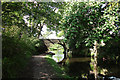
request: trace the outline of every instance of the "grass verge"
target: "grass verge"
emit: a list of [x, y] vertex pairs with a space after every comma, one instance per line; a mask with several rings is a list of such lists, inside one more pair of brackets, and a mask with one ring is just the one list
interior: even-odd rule
[[50, 55], [46, 55], [45, 59], [47, 60], [47, 61], [53, 68], [57, 74], [56, 76], [59, 78], [63, 78], [68, 79], [68, 78], [71, 79], [73, 78], [69, 76], [64, 72], [66, 71], [63, 71], [62, 67], [61, 67], [54, 61]]

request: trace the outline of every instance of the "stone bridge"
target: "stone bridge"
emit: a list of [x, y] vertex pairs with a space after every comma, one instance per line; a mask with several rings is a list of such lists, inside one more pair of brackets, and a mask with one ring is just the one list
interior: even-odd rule
[[44, 43], [47, 47], [47, 49], [50, 45], [52, 42], [52, 44], [57, 43], [62, 40], [64, 39], [43, 39]]
[[42, 41], [41, 45], [37, 50], [37, 52], [46, 53], [48, 53], [48, 49], [51, 43], [53, 44], [57, 43], [63, 39], [39, 39]]

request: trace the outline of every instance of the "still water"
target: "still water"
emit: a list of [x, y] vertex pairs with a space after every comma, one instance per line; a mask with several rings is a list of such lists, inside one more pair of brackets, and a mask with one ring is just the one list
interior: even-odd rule
[[[68, 60], [69, 63], [64, 66], [67, 70], [66, 71], [68, 75], [77, 79], [83, 79], [90, 80], [94, 80], [94, 66], [93, 62], [92, 62], [90, 57], [85, 57], [83, 58], [70, 58], [69, 62]], [[97, 66], [98, 80], [120, 80], [120, 63], [116, 63], [115, 61], [109, 61], [105, 60], [107, 61], [98, 60], [98, 64], [99, 63]]]

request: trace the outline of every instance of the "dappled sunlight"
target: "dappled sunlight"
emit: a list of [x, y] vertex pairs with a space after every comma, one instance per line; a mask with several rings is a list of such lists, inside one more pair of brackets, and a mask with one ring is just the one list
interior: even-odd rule
[[39, 79], [46, 79], [51, 78], [56, 76], [56, 71], [55, 73], [52, 67], [52, 65], [48, 64], [48, 63], [45, 58], [45, 55], [33, 55], [28, 65], [28, 66], [24, 72], [23, 72], [21, 77], [23, 78], [30, 77], [28, 78]]
[[2, 21], [2, 32], [0, 32], [0, 38], [2, 35], [2, 53], [3, 51], [2, 58], [2, 68], [3, 78], [14, 78], [21, 77], [19, 78], [42, 79], [50, 79], [55, 77], [66, 78], [75, 78], [75, 80], [80, 80], [84, 79], [89, 80], [96, 80], [103, 79], [103, 80], [120, 77], [119, 73], [120, 71], [120, 32], [120, 1], [112, 2], [107, 1], [105, 2], [86, 2], [88, 0], [83, 0], [85, 2], [81, 2], [74, 0], [71, 1], [67, 0], [63, 0], [63, 2], [55, 0], [51, 0], [47, 3], [45, 3], [41, 0], [42, 2], [37, 1], [33, 0], [28, 0], [32, 2], [19, 2], [21, 3], [13, 2], [2, 2], [2, 17], [1, 15]]
[[43, 55], [34, 55], [31, 57], [36, 58], [45, 58], [47, 56]]
[[42, 72], [37, 73], [42, 76], [40, 77], [35, 76], [38, 75], [34, 73], [33, 74], [33, 78], [40, 79], [48, 79], [49, 78], [53, 75], [55, 74], [51, 74], [51, 75], [47, 73], [43, 72]]

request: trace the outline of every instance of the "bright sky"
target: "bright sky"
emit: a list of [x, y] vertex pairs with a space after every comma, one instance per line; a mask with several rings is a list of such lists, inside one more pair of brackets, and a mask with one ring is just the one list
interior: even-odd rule
[[[51, 31], [51, 34], [49, 35], [47, 37], [45, 36], [43, 37], [43, 36], [40, 37], [40, 39], [43, 39], [44, 38], [44, 39], [63, 39], [64, 37], [58, 37], [56, 36], [56, 32], [55, 31]], [[47, 31], [47, 26], [45, 25], [43, 26], [42, 31], [41, 33], [42, 35], [46, 35], [46, 33], [50, 33], [50, 31]], [[28, 26], [30, 25], [29, 21], [28, 22], [26, 18], [28, 18], [29, 17], [29, 15], [24, 16], [24, 21], [25, 21], [25, 23], [27, 23]], [[58, 9], [57, 8], [55, 8], [55, 13], [57, 13], [58, 12]], [[37, 3], [37, 2], [34, 2], [34, 3]], [[31, 0], [32, 1], [32, 0]], [[34, 0], [33, 1], [34, 1]], [[54, 0], [53, 0], [54, 1]]]
[[[55, 31], [50, 31], [52, 32], [49, 36], [48, 34], [48, 37], [42, 37], [40, 38], [51, 39], [63, 39], [63, 37], [58, 37], [56, 36], [56, 32]], [[48, 29], [47, 28], [45, 24], [42, 29], [42, 30], [41, 34], [44, 35], [48, 32], [51, 32], [46, 30]]]

